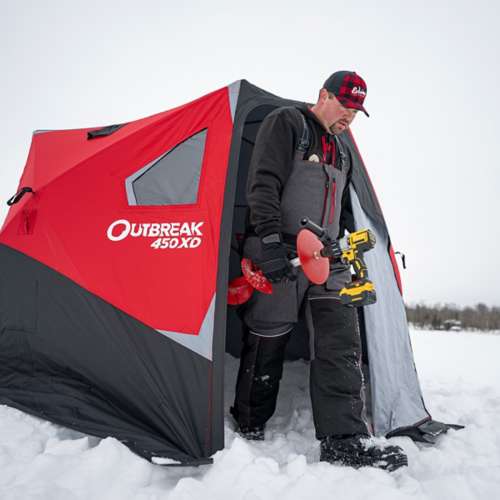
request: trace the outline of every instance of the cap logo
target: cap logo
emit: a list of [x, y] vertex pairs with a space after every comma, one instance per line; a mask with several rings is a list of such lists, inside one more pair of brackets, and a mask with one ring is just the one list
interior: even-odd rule
[[366, 91], [360, 87], [355, 86], [354, 88], [353, 86], [351, 93], [354, 95], [359, 95], [365, 97], [366, 95]]

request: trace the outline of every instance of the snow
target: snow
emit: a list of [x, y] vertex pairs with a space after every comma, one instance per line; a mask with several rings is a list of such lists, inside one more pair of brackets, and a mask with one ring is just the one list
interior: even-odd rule
[[[6, 406], [0, 406], [0, 499], [5, 500], [70, 500], [90, 499], [122, 500], [131, 499], [208, 500], [335, 499], [364, 500], [419, 499], [488, 500], [500, 499], [500, 336], [450, 332], [412, 331], [412, 342], [426, 403], [434, 418], [441, 421], [466, 425], [466, 430], [451, 431], [434, 446], [417, 445], [405, 437], [390, 440], [403, 447], [409, 456], [410, 467], [390, 473], [370, 468], [356, 470], [318, 462], [319, 444], [315, 439], [309, 400], [307, 366], [304, 362], [287, 363], [276, 414], [269, 423], [265, 442], [248, 442], [235, 435], [231, 418], [226, 418], [226, 448], [214, 455], [214, 465], [195, 468], [169, 467], [151, 464], [135, 455], [113, 437], [101, 440], [38, 419]], [[226, 375], [226, 406], [231, 404], [238, 361], [228, 356]]]

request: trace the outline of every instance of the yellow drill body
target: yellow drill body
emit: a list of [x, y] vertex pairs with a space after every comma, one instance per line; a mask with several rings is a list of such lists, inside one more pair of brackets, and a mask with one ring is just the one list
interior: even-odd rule
[[368, 273], [366, 265], [364, 261], [363, 254], [374, 247], [376, 241], [373, 232], [368, 229], [364, 229], [350, 234], [339, 240], [339, 246], [342, 252], [341, 259], [344, 263], [352, 265], [355, 275], [355, 277], [352, 282], [340, 291], [340, 296], [341, 300], [345, 305], [358, 306], [370, 305], [376, 301], [376, 296], [374, 284], [368, 278]]

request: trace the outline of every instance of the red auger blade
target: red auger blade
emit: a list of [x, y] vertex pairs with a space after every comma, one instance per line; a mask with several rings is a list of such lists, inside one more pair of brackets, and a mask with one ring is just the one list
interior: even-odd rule
[[257, 268], [251, 260], [244, 257], [241, 262], [241, 267], [243, 275], [251, 286], [258, 291], [262, 293], [268, 294], [272, 294], [273, 289], [271, 284], [263, 274], [261, 270]]
[[230, 281], [228, 288], [228, 294], [227, 301], [229, 305], [240, 305], [248, 301], [252, 294], [254, 289], [248, 282], [244, 276], [240, 276]]
[[297, 240], [297, 250], [304, 274], [313, 284], [322, 284], [326, 282], [328, 278], [330, 270], [329, 261], [328, 257], [323, 257], [320, 253], [324, 246], [315, 234], [307, 229], [303, 229], [298, 233]]
[[254, 290], [267, 294], [272, 294], [272, 285], [265, 277], [262, 272], [254, 265], [250, 259], [243, 258], [241, 262], [241, 268], [244, 275], [234, 279], [229, 283], [227, 300], [229, 305], [240, 305], [248, 301]]
[[[316, 235], [307, 229], [303, 229], [298, 233], [297, 242], [297, 251], [301, 266], [307, 278], [314, 284], [322, 284], [326, 282], [330, 273], [329, 259], [320, 255], [323, 245]], [[228, 304], [233, 305], [239, 305], [244, 303], [249, 300], [254, 290], [267, 294], [271, 294], [273, 289], [271, 283], [266, 279], [261, 270], [256, 267], [250, 259], [243, 258], [241, 262], [241, 268], [244, 275], [234, 279], [229, 283], [228, 292]]]

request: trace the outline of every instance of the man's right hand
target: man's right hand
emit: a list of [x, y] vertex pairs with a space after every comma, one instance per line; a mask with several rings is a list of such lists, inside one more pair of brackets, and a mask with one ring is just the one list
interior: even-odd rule
[[265, 277], [272, 283], [277, 283], [286, 278], [291, 281], [296, 280], [296, 275], [288, 259], [287, 251], [278, 233], [273, 233], [261, 238], [261, 255], [258, 261], [255, 262], [262, 271]]

